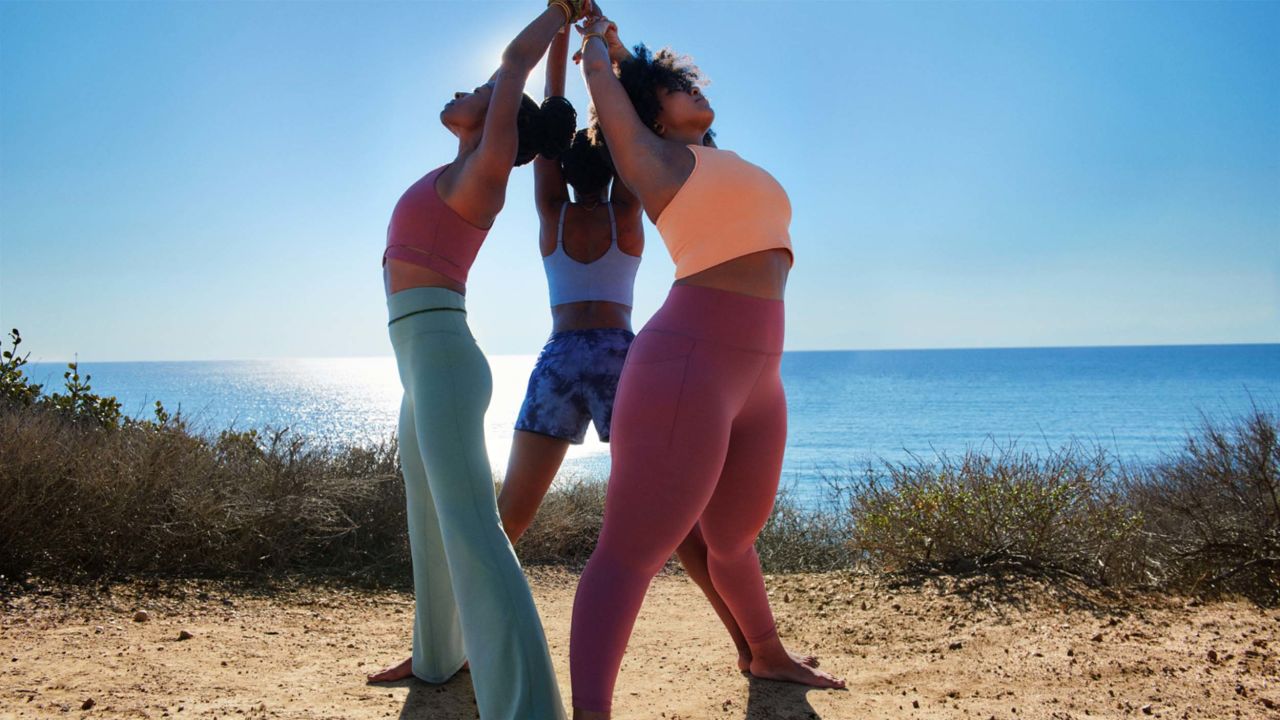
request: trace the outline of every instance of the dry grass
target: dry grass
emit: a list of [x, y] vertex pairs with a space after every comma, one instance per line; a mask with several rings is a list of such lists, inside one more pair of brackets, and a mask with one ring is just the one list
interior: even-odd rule
[[1140, 576], [1141, 559], [1132, 557], [1133, 540], [1138, 536], [1143, 520], [1114, 483], [1114, 471], [1105, 454], [1070, 445], [1042, 457], [1015, 447], [968, 451], [957, 459], [941, 453], [936, 460], [887, 465], [884, 475], [871, 473], [855, 482], [850, 492], [854, 547], [875, 567], [886, 570], [966, 572], [1015, 567], [1038, 573], [1063, 573], [1101, 584], [1130, 582]]
[[1153, 467], [1132, 469], [1126, 476], [1126, 492], [1147, 523], [1144, 554], [1150, 565], [1153, 579], [1164, 585], [1205, 594], [1241, 594], [1271, 606], [1280, 601], [1280, 424], [1274, 415], [1255, 409], [1254, 413], [1223, 424], [1205, 420], [1199, 432], [1187, 439], [1182, 452]]
[[[1014, 449], [976, 449], [957, 459], [941, 456], [829, 479], [827, 499], [816, 507], [785, 487], [757, 545], [766, 573], [808, 572], [860, 566], [876, 572], [1017, 572], [1068, 576], [1099, 585], [1158, 587], [1202, 594], [1239, 593], [1266, 604], [1280, 602], [1280, 425], [1273, 414], [1259, 411], [1226, 425], [1208, 423], [1167, 461], [1151, 468], [1117, 468], [1101, 453], [1070, 447], [1042, 457]], [[193, 434], [180, 419], [159, 414], [155, 422], [85, 423], [41, 405], [6, 404], [0, 410], [0, 575], [10, 578], [260, 577], [290, 573], [402, 584], [410, 578], [403, 490], [393, 439], [370, 448], [329, 448], [288, 433], [224, 432], [215, 438]], [[582, 567], [595, 546], [604, 506], [604, 484], [580, 478], [558, 483], [517, 549], [525, 564]]]
[[393, 442], [372, 448], [332, 451], [287, 434], [227, 433], [211, 440], [191, 434], [181, 422], [135, 423], [109, 428], [70, 421], [55, 412], [33, 407], [0, 411], [0, 547], [0, 573], [15, 578], [31, 573], [53, 577], [96, 577], [140, 574], [218, 577], [282, 571], [376, 575], [403, 570], [408, 565], [403, 496]]
[[522, 563], [529, 565], [555, 565], [581, 568], [585, 565], [595, 547], [601, 527], [605, 502], [605, 483], [579, 478], [572, 478], [560, 483], [548, 493], [532, 524], [519, 541], [517, 548]]

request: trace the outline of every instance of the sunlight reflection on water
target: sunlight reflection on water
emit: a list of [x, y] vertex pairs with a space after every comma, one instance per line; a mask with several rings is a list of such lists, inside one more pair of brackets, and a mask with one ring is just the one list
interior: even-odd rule
[[[229, 426], [240, 428], [288, 427], [338, 445], [368, 445], [387, 439], [396, 429], [402, 393], [394, 357], [167, 363], [86, 363], [96, 389], [121, 398], [126, 414], [149, 416], [155, 399], [161, 399], [169, 410], [180, 408], [202, 431], [215, 433]], [[486, 444], [493, 471], [499, 474], [505, 472], [515, 422], [536, 357], [532, 355], [489, 356], [494, 384], [493, 398], [486, 416]], [[588, 429], [585, 444], [570, 447], [563, 474], [607, 477], [608, 446], [598, 440], [593, 429]], [[34, 379], [55, 385], [60, 381], [62, 366], [32, 364]]]
[[[1149, 462], [1177, 449], [1204, 413], [1220, 419], [1246, 413], [1253, 403], [1274, 410], [1280, 406], [1280, 345], [1212, 346], [785, 353], [781, 370], [788, 399], [789, 427], [783, 483], [796, 483], [802, 494], [822, 492], [822, 474], [846, 472], [874, 459], [903, 460], [997, 442], [1041, 451], [1073, 441], [1101, 445], [1121, 459]], [[197, 428], [213, 434], [225, 428], [285, 427], [334, 444], [365, 445], [389, 438], [396, 428], [401, 391], [393, 357], [214, 362], [84, 363], [96, 391], [117, 396], [131, 415], [150, 415], [152, 402], [160, 398], [170, 410], [180, 407]], [[536, 356], [490, 355], [495, 390], [486, 418], [486, 446], [495, 474], [504, 473], [514, 424]], [[607, 479], [609, 452], [589, 428], [585, 445], [571, 447], [561, 478]], [[62, 365], [32, 364], [30, 376], [54, 389], [61, 384]]]

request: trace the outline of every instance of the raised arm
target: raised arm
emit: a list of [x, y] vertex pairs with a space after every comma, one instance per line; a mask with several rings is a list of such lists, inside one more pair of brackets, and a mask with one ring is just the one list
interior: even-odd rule
[[569, 39], [569, 25], [565, 25], [557, 34], [551, 43], [548, 53], [545, 77], [544, 98], [553, 97], [564, 97], [566, 89], [566, 69]]
[[[539, 156], [534, 161], [535, 203], [540, 214], [557, 213], [561, 205], [570, 199], [567, 187], [560, 169], [559, 162]], [[552, 40], [547, 58], [544, 97], [563, 97], [565, 93], [565, 80], [569, 38], [568, 28], [566, 25]]]
[[603, 18], [588, 19], [585, 28], [578, 28], [584, 38], [582, 72], [613, 160], [620, 179], [637, 195], [651, 219], [657, 219], [692, 171], [694, 160], [688, 150], [665, 141], [644, 125], [635, 111], [629, 97], [614, 72], [605, 36], [611, 22]]
[[[610, 22], [608, 28], [605, 32], [605, 40], [608, 46], [610, 59], [615, 65], [633, 57], [632, 53], [621, 40], [619, 33], [617, 23]], [[602, 9], [597, 6], [594, 11], [604, 17]]]
[[635, 207], [640, 204], [639, 198], [635, 194], [626, 184], [621, 178], [615, 175], [611, 185], [610, 196], [610, 202], [618, 206]]
[[[467, 159], [456, 181], [455, 191], [465, 194], [492, 192], [495, 187], [505, 189], [518, 149], [517, 116], [528, 77], [559, 30], [567, 25], [565, 13], [559, 6], [551, 5], [519, 33], [505, 49], [500, 66], [494, 76], [492, 90], [480, 144]], [[496, 211], [501, 208], [501, 197], [506, 193], [499, 193]]]

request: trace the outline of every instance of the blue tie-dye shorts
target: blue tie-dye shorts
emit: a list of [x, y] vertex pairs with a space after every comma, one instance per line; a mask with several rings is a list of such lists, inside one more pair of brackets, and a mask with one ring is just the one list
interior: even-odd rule
[[587, 425], [593, 420], [600, 441], [609, 442], [610, 423], [618, 382], [628, 349], [635, 335], [624, 329], [601, 328], [553, 333], [546, 343], [531, 374], [524, 402], [515, 425], [516, 430], [538, 433], [580, 444], [584, 441]]

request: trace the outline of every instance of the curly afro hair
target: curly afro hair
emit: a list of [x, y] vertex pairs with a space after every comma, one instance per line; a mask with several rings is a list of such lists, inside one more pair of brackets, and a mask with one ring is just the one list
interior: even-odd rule
[[582, 195], [606, 190], [614, 174], [614, 170], [606, 148], [602, 142], [593, 141], [594, 134], [583, 128], [577, 132], [569, 149], [560, 156], [560, 166], [564, 180]]
[[539, 155], [553, 160], [570, 148], [577, 122], [577, 114], [571, 103], [563, 97], [549, 97], [540, 106], [530, 96], [524, 95], [517, 117], [518, 148], [514, 166], [526, 165]]
[[[703, 87], [710, 84], [689, 56], [679, 55], [669, 48], [660, 49], [655, 55], [643, 43], [634, 47], [634, 56], [621, 62], [618, 71], [619, 79], [641, 121], [657, 133], [657, 119], [662, 109], [658, 88], [673, 92], [689, 92], [695, 87]], [[708, 132], [708, 140], [714, 133]]]

